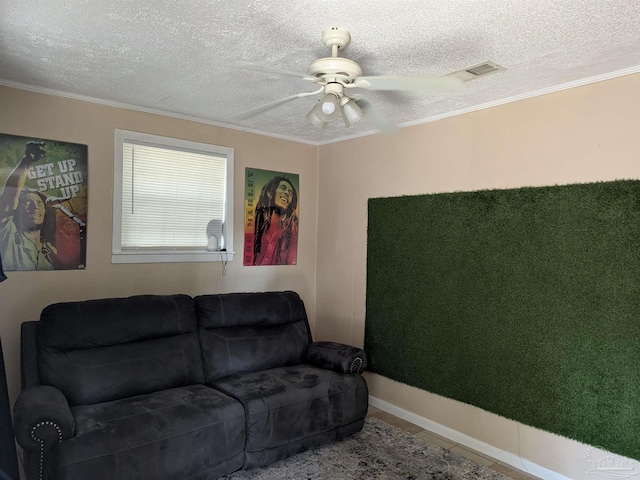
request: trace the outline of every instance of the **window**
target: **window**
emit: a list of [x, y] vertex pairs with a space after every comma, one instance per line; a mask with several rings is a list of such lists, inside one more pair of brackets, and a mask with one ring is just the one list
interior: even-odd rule
[[114, 184], [114, 213], [112, 263], [184, 262], [199, 261], [225, 261], [233, 259], [233, 192], [234, 150], [230, 148], [116, 129]]

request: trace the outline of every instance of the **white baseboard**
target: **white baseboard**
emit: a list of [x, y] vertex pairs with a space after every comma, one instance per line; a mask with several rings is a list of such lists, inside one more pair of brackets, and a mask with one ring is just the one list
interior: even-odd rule
[[433, 421], [403, 409], [392, 404], [372, 396], [369, 396], [369, 404], [379, 409], [412, 423], [449, 440], [454, 443], [464, 446], [495, 459], [516, 469], [545, 480], [571, 480], [570, 478], [541, 466], [512, 453], [505, 451]]

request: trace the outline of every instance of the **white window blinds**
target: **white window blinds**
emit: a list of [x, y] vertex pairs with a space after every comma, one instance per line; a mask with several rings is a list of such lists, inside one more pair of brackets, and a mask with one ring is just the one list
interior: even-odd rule
[[233, 228], [234, 152], [233, 148], [149, 134], [115, 129], [114, 193], [112, 263], [133, 263], [233, 261]]
[[169, 248], [186, 249], [206, 249], [208, 243], [207, 226], [211, 220], [224, 221], [226, 158], [209, 154], [124, 142], [123, 149], [122, 222], [121, 249]]

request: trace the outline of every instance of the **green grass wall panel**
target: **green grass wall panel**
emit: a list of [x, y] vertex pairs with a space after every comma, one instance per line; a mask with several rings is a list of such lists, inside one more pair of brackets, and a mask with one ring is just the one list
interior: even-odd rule
[[368, 214], [367, 281], [365, 348], [370, 356], [372, 371], [389, 378], [502, 415], [508, 418], [640, 460], [640, 181], [617, 181], [588, 184], [369, 199]]

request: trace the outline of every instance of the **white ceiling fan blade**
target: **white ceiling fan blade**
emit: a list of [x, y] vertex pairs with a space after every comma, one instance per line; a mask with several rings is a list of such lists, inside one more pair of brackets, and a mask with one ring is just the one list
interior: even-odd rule
[[358, 95], [359, 96], [352, 96], [353, 99], [360, 108], [364, 111], [366, 118], [370, 119], [377, 129], [385, 133], [393, 133], [397, 131], [398, 127], [388, 119], [386, 115], [372, 102]]
[[274, 74], [279, 74], [288, 76], [292, 76], [305, 79], [307, 78], [311, 79], [308, 74], [304, 73], [295, 72], [275, 67], [251, 63], [247, 62], [237, 61], [232, 64], [237, 68]]
[[315, 91], [311, 92], [304, 92], [293, 95], [276, 100], [267, 104], [262, 105], [250, 110], [235, 115], [236, 119], [244, 120], [267, 110], [273, 108], [290, 101], [300, 98], [308, 96], [316, 95], [323, 92], [324, 87], [321, 88]]
[[468, 88], [464, 82], [456, 77], [448, 76], [398, 76], [387, 75], [383, 76], [368, 76], [357, 78], [352, 86], [371, 90], [404, 91], [424, 91], [447, 92], [453, 93], [466, 91]]

